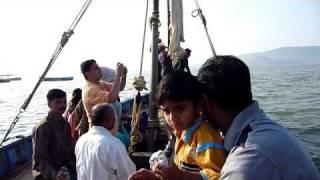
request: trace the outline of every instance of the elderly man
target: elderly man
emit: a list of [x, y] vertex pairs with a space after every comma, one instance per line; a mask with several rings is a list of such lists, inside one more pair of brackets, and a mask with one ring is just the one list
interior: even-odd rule
[[221, 179], [250, 180], [260, 179], [261, 180], [282, 180], [286, 179], [291, 180], [311, 180], [320, 179], [320, 175], [311, 159], [304, 149], [301, 142], [286, 129], [269, 118], [259, 106], [258, 102], [252, 99], [250, 76], [248, 67], [239, 59], [233, 56], [218, 56], [214, 59], [210, 59], [202, 65], [198, 73], [198, 79], [204, 85], [206, 98], [205, 114], [212, 123], [221, 130], [224, 136], [224, 147], [229, 153], [228, 157], [221, 171]]
[[110, 130], [114, 127], [115, 121], [115, 112], [112, 106], [105, 103], [96, 105], [92, 110], [92, 126], [87, 133], [80, 137], [76, 145], [75, 152], [77, 160], [77, 172], [79, 180], [98, 180], [102, 179], [115, 180], [124, 180], [128, 179], [129, 174], [136, 170], [135, 164], [130, 159], [124, 146], [120, 140], [111, 135]]
[[[86, 84], [83, 90], [82, 95], [83, 99], [83, 103], [87, 116], [88, 114], [89, 128], [91, 125], [92, 107], [97, 104], [102, 103], [115, 103], [114, 107], [117, 107], [118, 112], [121, 107], [118, 102], [119, 96], [119, 92], [124, 88], [126, 81], [126, 69], [124, 65], [120, 63], [117, 64], [116, 71], [115, 79], [112, 83], [108, 83], [101, 80], [102, 76], [101, 70], [95, 60], [91, 59], [90, 60], [84, 61], [81, 65], [81, 70], [86, 80]], [[113, 134], [116, 135], [118, 122], [117, 121], [113, 130]], [[116, 117], [119, 118], [121, 117]]]

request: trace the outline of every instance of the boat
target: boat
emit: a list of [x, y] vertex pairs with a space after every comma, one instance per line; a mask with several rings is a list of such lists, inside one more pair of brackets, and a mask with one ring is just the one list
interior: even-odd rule
[[44, 81], [69, 81], [73, 80], [73, 77], [71, 76], [67, 77], [46, 77], [45, 76]]
[[[17, 81], [23, 79], [21, 77], [17, 77], [10, 74], [6, 75], [0, 75], [0, 83], [6, 83], [12, 81]], [[2, 78], [5, 77], [7, 78]]]
[[5, 78], [0, 78], [0, 83], [6, 83], [11, 81], [7, 78], [3, 79]]
[[[29, 136], [20, 136], [16, 137], [12, 140], [0, 148], [0, 179], [5, 179], [14, 177], [18, 177], [24, 180], [32, 178], [31, 174], [32, 148], [32, 139], [31, 135]], [[126, 112], [131, 113], [134, 101], [134, 99], [132, 98], [121, 102], [123, 108]], [[167, 140], [165, 135], [160, 135], [156, 144], [161, 146], [156, 149], [164, 148], [163, 146]], [[141, 101], [143, 107], [148, 107], [149, 101], [149, 94], [141, 95]], [[135, 160], [139, 167], [144, 167], [148, 166], [147, 162], [136, 158]], [[144, 154], [139, 153], [134, 157], [139, 157], [143, 156], [149, 159], [149, 154], [144, 153]], [[144, 142], [140, 147], [146, 147]]]
[[[158, 111], [155, 101], [155, 94], [158, 81], [158, 52], [159, 34], [158, 30], [159, 24], [159, 0], [153, 0], [153, 11], [151, 20], [150, 20], [152, 28], [152, 60], [150, 93], [140, 96], [140, 90], [138, 90], [137, 96], [121, 103], [123, 108], [127, 113], [139, 112], [137, 117], [140, 121], [139, 129], [142, 123], [147, 130], [143, 135], [142, 141], [138, 142], [135, 147], [135, 151], [128, 153], [136, 165], [137, 169], [142, 168], [149, 168], [149, 159], [151, 153], [164, 148], [167, 143], [168, 139], [164, 129], [163, 119], [159, 118]], [[20, 179], [31, 179], [32, 139], [30, 135], [26, 137], [21, 137], [3, 146], [0, 146], [0, 179], [10, 177], [17, 177], [20, 173]], [[47, 73], [67, 42], [73, 33], [73, 30], [90, 4], [92, 0], [87, 0], [87, 1], [74, 22], [67, 32], [64, 33], [55, 52], [52, 56], [47, 67], [39, 79], [33, 90], [21, 107], [19, 112], [6, 134], [3, 142], [19, 119], [20, 114], [26, 109], [37, 89], [43, 80], [45, 81], [72, 80], [74, 77], [68, 77], [52, 78], [46, 77]], [[141, 77], [145, 36], [147, 22], [148, 2], [147, 0], [144, 33], [144, 38], [142, 48], [140, 68], [140, 73], [138, 77]], [[204, 18], [199, 7], [198, 8], [198, 13], [201, 18]], [[131, 126], [127, 128], [130, 133], [130, 128], [137, 128], [131, 122]], [[141, 110], [136, 111], [135, 107], [141, 107]], [[213, 54], [215, 57], [215, 52], [212, 47]], [[140, 103], [137, 103], [137, 99], [140, 99]], [[209, 41], [210, 45], [212, 45], [210, 39]]]

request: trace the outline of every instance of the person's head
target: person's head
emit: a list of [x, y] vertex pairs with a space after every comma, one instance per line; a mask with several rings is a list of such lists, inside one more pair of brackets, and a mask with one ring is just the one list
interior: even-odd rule
[[86, 80], [92, 81], [100, 80], [101, 76], [102, 78], [102, 73], [100, 68], [96, 62], [95, 60], [91, 59], [89, 60], [87, 60], [81, 63], [81, 71], [84, 76]]
[[92, 109], [92, 125], [95, 126], [102, 126], [107, 129], [109, 130], [113, 129], [115, 122], [116, 118], [115, 113], [115, 111], [112, 105], [105, 103], [101, 104], [99, 104], [95, 105]]
[[79, 88], [77, 88], [73, 90], [72, 94], [71, 105], [75, 107], [81, 99], [82, 97], [82, 90]]
[[186, 129], [192, 125], [196, 118], [200, 116], [202, 109], [202, 100], [203, 94], [201, 85], [198, 81], [196, 77], [188, 73], [184, 72], [174, 72], [166, 76], [162, 79], [159, 85], [156, 97], [158, 105], [160, 105], [160, 109], [163, 111], [164, 117], [168, 124], [173, 128], [177, 130], [181, 130]]
[[158, 53], [159, 53], [167, 48], [166, 47], [164, 44], [164, 42], [163, 44], [162, 42], [158, 44]]
[[187, 48], [185, 49], [187, 56], [188, 58], [191, 54], [191, 49]]
[[66, 94], [63, 90], [59, 89], [52, 89], [48, 91], [47, 96], [47, 102], [51, 112], [53, 112], [59, 114], [63, 114], [66, 108]]
[[[225, 112], [231, 113], [234, 115], [236, 115], [245, 108], [252, 103], [252, 94], [251, 89], [250, 74], [249, 69], [245, 63], [236, 57], [232, 56], [217, 56], [216, 58], [212, 58], [207, 60], [201, 67], [198, 73], [198, 79], [203, 85], [204, 89], [204, 93], [208, 99], [208, 104], [215, 105]], [[207, 115], [212, 119], [216, 119], [214, 112], [211, 111], [214, 110], [207, 105]]]

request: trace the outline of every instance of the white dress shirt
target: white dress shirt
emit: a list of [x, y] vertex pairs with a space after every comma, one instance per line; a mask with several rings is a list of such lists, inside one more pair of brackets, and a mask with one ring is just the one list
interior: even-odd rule
[[75, 147], [77, 175], [78, 180], [127, 180], [129, 175], [135, 171], [136, 171], [136, 166], [129, 157], [125, 148], [123, 144], [120, 140], [116, 138], [106, 129], [102, 127], [98, 126], [92, 126], [92, 128], [85, 134], [81, 136], [77, 142]]

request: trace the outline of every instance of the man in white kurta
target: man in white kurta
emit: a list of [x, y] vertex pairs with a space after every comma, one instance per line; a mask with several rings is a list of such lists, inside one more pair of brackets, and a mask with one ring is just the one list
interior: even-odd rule
[[[111, 105], [105, 104], [101, 104], [93, 107], [93, 125], [91, 129], [79, 139], [76, 145], [75, 152], [77, 161], [76, 164], [77, 172], [77, 176], [78, 180], [126, 180], [130, 174], [136, 170], [135, 165], [129, 157], [125, 148], [122, 142], [118, 139], [114, 137], [108, 129], [112, 129], [113, 125], [109, 123], [111, 118], [114, 124], [115, 119], [114, 110]], [[94, 120], [103, 118], [104, 119], [103, 123]], [[110, 114], [110, 108], [113, 111]]]

